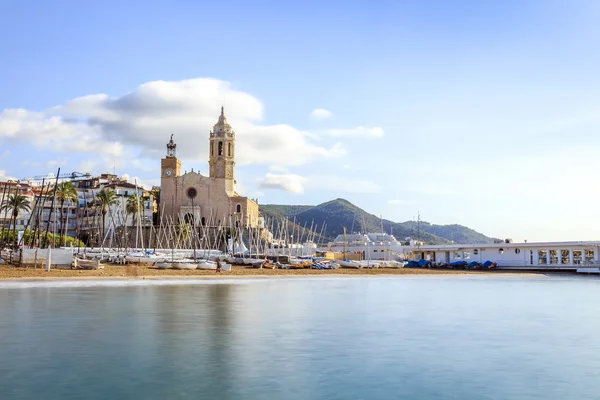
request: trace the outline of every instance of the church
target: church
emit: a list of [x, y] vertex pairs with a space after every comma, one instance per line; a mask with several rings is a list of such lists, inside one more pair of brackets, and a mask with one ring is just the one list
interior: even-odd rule
[[176, 154], [176, 146], [172, 135], [167, 147], [167, 156], [161, 160], [161, 193], [160, 200], [161, 218], [164, 223], [169, 224], [184, 221], [194, 226], [256, 228], [262, 223], [257, 202], [251, 199], [239, 195], [235, 190], [235, 132], [227, 121], [222, 107], [220, 116], [209, 136], [209, 177], [204, 176], [197, 172], [187, 172], [182, 174], [182, 165]]

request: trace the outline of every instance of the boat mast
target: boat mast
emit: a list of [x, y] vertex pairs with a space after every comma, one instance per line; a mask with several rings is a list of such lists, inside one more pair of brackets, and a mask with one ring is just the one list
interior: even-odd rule
[[417, 246], [419, 250], [420, 248], [420, 214], [418, 210], [417, 227]]
[[346, 259], [346, 247], [347, 243], [346, 236], [346, 229], [345, 226], [343, 230], [344, 234], [344, 248], [343, 257], [345, 261]]

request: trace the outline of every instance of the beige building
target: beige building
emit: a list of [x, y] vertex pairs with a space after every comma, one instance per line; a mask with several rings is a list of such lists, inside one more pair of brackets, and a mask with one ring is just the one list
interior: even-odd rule
[[181, 170], [182, 165], [180, 160], [176, 157], [176, 147], [172, 135], [167, 147], [167, 156], [161, 160], [161, 193], [160, 206], [162, 223], [168, 224], [183, 221], [190, 223], [196, 226], [220, 226], [254, 228], [259, 227], [259, 210], [257, 202], [246, 197], [239, 196], [235, 190], [235, 133], [227, 121], [222, 107], [218, 121], [214, 126], [209, 138], [209, 177], [203, 176], [197, 172], [190, 172], [183, 174]]

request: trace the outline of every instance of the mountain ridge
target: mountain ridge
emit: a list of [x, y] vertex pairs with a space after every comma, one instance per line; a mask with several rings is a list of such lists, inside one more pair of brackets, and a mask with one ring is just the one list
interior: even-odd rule
[[318, 239], [331, 241], [338, 235], [343, 233], [344, 227], [348, 233], [360, 231], [367, 232], [381, 232], [382, 228], [384, 232], [393, 234], [401, 243], [407, 238], [418, 239], [428, 244], [475, 243], [493, 243], [495, 239], [460, 224], [438, 225], [423, 220], [418, 223], [414, 221], [396, 222], [381, 218], [364, 210], [343, 198], [338, 198], [315, 206], [301, 205], [263, 204], [259, 206], [260, 211], [269, 222], [283, 218], [301, 227], [306, 226], [315, 226], [317, 233], [324, 233]]

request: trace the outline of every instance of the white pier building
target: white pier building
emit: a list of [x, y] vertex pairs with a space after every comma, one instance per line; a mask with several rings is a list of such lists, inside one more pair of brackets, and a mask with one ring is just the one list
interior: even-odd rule
[[470, 262], [474, 261], [482, 263], [489, 260], [496, 263], [499, 268], [508, 269], [515, 269], [574, 270], [591, 267], [596, 268], [600, 267], [599, 257], [600, 253], [600, 241], [572, 241], [568, 242], [509, 243], [475, 244], [429, 245], [403, 247], [403, 254], [414, 260], [426, 259], [438, 264], [447, 264], [457, 261], [463, 261]]

